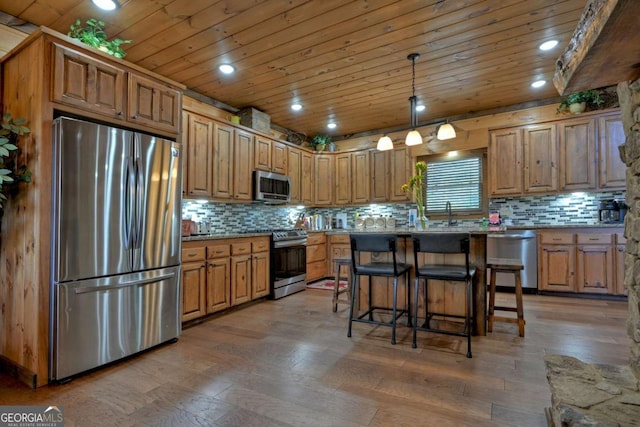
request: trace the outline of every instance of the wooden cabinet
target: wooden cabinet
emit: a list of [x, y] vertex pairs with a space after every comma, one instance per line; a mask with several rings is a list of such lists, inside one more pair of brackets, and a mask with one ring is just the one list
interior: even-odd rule
[[237, 129], [234, 133], [233, 168], [233, 196], [234, 200], [249, 201], [252, 199], [252, 182], [253, 160], [253, 134]]
[[327, 267], [328, 275], [334, 278], [336, 273], [335, 268], [335, 263], [333, 263], [333, 259], [339, 257], [351, 257], [349, 234], [332, 234], [327, 236], [327, 254], [328, 252]]
[[351, 154], [347, 153], [335, 155], [335, 177], [336, 175], [335, 183], [334, 200], [336, 205], [351, 204], [352, 182]]
[[402, 202], [407, 201], [411, 201], [411, 196], [409, 193], [402, 191], [402, 185], [408, 182], [409, 178], [413, 175], [415, 166], [411, 162], [411, 158], [409, 148], [405, 146], [389, 151], [389, 197], [389, 201], [397, 201]]
[[306, 205], [310, 205], [314, 203], [315, 197], [314, 187], [315, 177], [315, 165], [312, 154], [302, 150], [301, 161], [301, 195], [302, 203]]
[[327, 252], [326, 241], [326, 236], [324, 232], [310, 232], [308, 235], [306, 251], [306, 259], [307, 269], [306, 280], [309, 282], [323, 278], [327, 275], [326, 256]]
[[[176, 134], [180, 128], [181, 104], [182, 91], [152, 78], [107, 62], [58, 43], [53, 43], [53, 81], [51, 97], [53, 101], [83, 109], [87, 111]], [[126, 109], [123, 107], [126, 99]]]
[[369, 151], [361, 151], [357, 152], [351, 153], [351, 171], [352, 177], [351, 200], [352, 203], [369, 203], [370, 199], [370, 174]]
[[574, 191], [595, 189], [597, 180], [596, 171], [595, 119], [591, 118], [577, 119], [563, 121], [558, 124], [559, 150], [559, 186], [560, 190]]
[[540, 290], [547, 291], [552, 291], [575, 292], [576, 288], [575, 283], [575, 242], [573, 233], [545, 232], [539, 235], [539, 242], [540, 246], [539, 255], [539, 284]]
[[319, 206], [329, 206], [333, 203], [334, 179], [334, 157], [330, 155], [313, 155], [315, 173], [313, 183], [314, 181], [314, 205]]
[[624, 240], [619, 230], [607, 228], [582, 228], [570, 230], [540, 231], [538, 235], [539, 255], [538, 265], [539, 287], [541, 291], [550, 291], [573, 292], [595, 294], [624, 294], [624, 244], [617, 243]]
[[626, 166], [620, 158], [618, 147], [624, 144], [626, 139], [622, 122], [619, 114], [601, 116], [598, 123], [599, 137], [599, 187], [605, 189], [624, 189], [626, 185]]
[[169, 131], [176, 131], [179, 129], [181, 109], [181, 92], [144, 76], [133, 73], [128, 73], [128, 98], [127, 121]]
[[615, 285], [613, 273], [613, 236], [609, 233], [605, 234], [578, 234], [577, 239], [577, 272], [576, 279], [578, 292], [609, 294], [615, 293]]
[[381, 151], [375, 150], [370, 152], [370, 200], [372, 203], [381, 202], [386, 202], [389, 197], [389, 166], [388, 168], [389, 158], [387, 151]]
[[276, 141], [272, 141], [272, 160], [271, 171], [275, 173], [286, 175], [288, 174], [288, 159], [287, 146], [284, 144]]
[[212, 313], [226, 309], [231, 306], [230, 289], [231, 266], [230, 259], [230, 244], [214, 242], [213, 244], [207, 245], [207, 277], [206, 288], [207, 314]]
[[52, 101], [90, 110], [110, 117], [124, 120], [125, 71], [113, 65], [53, 42], [53, 60]]
[[188, 321], [202, 316], [206, 314], [206, 278], [205, 247], [189, 247], [182, 250], [182, 321]]
[[254, 165], [255, 169], [267, 171], [271, 171], [271, 147], [272, 141], [265, 137], [259, 135], [255, 137], [254, 158]]
[[520, 129], [514, 128], [513, 129], [499, 130], [490, 132], [490, 137], [488, 150], [489, 166], [489, 191], [491, 195], [496, 196], [518, 194], [522, 194], [522, 134]]
[[302, 203], [301, 193], [302, 167], [302, 150], [292, 147], [287, 147], [288, 165], [288, 175], [291, 181], [290, 204], [297, 204]]
[[616, 243], [614, 255], [614, 269], [616, 288], [616, 294], [623, 295], [628, 295], [628, 289], [625, 283], [625, 251], [626, 239], [623, 233], [621, 232], [615, 234], [615, 241]]
[[270, 248], [270, 238], [268, 237], [252, 238], [252, 265], [251, 288], [251, 299], [254, 300], [269, 295], [270, 291], [270, 256], [269, 252]]
[[214, 122], [210, 119], [185, 110], [183, 117], [183, 121], [185, 125], [183, 129], [183, 139], [185, 146], [186, 160], [184, 165], [186, 181], [185, 185], [186, 191], [185, 197], [213, 198], [213, 169]]
[[556, 127], [553, 123], [549, 125], [540, 125], [525, 127], [523, 137], [523, 190], [525, 194], [538, 193], [546, 193], [558, 190], [558, 164], [557, 159], [558, 153], [556, 135]]

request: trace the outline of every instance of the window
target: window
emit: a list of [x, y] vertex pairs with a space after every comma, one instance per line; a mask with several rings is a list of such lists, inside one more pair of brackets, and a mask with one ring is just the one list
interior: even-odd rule
[[452, 211], [459, 212], [478, 213], [482, 211], [483, 205], [483, 154], [478, 152], [471, 152], [462, 156], [452, 157], [429, 157], [425, 159], [427, 163], [426, 192], [426, 213], [441, 213], [445, 211], [446, 201], [450, 202]]

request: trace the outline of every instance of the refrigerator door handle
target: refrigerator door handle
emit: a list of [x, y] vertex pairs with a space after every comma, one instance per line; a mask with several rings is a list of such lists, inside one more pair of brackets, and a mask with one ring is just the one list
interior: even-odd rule
[[142, 285], [156, 282], [161, 281], [175, 277], [175, 273], [171, 273], [138, 280], [122, 282], [117, 284], [105, 286], [89, 286], [77, 288], [73, 289], [75, 294], [80, 294], [99, 291], [104, 291], [123, 288], [132, 286], [137, 285]]
[[136, 191], [135, 201], [136, 205], [135, 210], [135, 248], [140, 248], [141, 243], [140, 241], [140, 237], [142, 233], [142, 225], [144, 205], [144, 173], [142, 169], [142, 162], [139, 156], [137, 156], [135, 161]]
[[126, 170], [124, 175], [124, 179], [123, 206], [124, 206], [123, 213], [124, 243], [126, 249], [130, 249], [133, 247], [134, 239], [132, 227], [133, 225], [133, 192], [135, 188], [135, 173], [131, 157], [127, 157]]

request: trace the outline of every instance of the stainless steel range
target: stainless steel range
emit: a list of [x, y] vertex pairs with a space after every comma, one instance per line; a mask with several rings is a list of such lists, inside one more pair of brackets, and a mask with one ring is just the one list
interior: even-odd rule
[[307, 234], [306, 230], [298, 229], [272, 231], [271, 242], [271, 298], [278, 299], [296, 292], [301, 291], [306, 289], [306, 256]]

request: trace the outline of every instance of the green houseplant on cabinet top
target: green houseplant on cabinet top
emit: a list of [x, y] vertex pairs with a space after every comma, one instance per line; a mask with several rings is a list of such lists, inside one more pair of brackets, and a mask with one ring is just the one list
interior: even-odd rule
[[593, 90], [586, 90], [574, 93], [569, 95], [563, 99], [557, 109], [559, 113], [568, 111], [574, 114], [578, 114], [584, 111], [588, 107], [591, 109], [597, 109], [604, 103], [604, 99], [601, 96], [600, 90], [595, 89]]
[[19, 137], [31, 132], [30, 128], [25, 125], [26, 120], [21, 118], [13, 119], [10, 113], [3, 114], [0, 132], [0, 216], [9, 192], [15, 189], [16, 184], [20, 182], [31, 182], [31, 172], [27, 171], [26, 165], [18, 166], [19, 147], [17, 145]]
[[332, 142], [331, 136], [327, 135], [323, 135], [319, 134], [320, 135], [316, 135], [311, 139], [310, 144], [313, 149], [317, 151], [324, 151], [325, 147]]
[[78, 20], [70, 26], [70, 30], [68, 36], [75, 38], [88, 45], [96, 48], [118, 58], [123, 58], [126, 54], [120, 45], [130, 43], [132, 40], [124, 40], [117, 38], [109, 41], [104, 30], [105, 22], [91, 18], [86, 21], [84, 25]]

